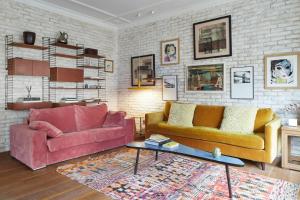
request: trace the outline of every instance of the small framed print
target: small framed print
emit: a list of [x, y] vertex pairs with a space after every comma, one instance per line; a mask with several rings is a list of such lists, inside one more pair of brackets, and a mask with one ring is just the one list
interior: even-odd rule
[[294, 52], [292, 53], [288, 53], [268, 55], [265, 56], [265, 88], [268, 89], [295, 89], [300, 88], [300, 69], [299, 71], [300, 63], [300, 53], [298, 52]]
[[180, 63], [180, 42], [178, 38], [177, 39], [173, 39], [164, 41], [161, 41], [161, 64], [162, 66], [178, 64]]
[[247, 66], [245, 67], [234, 67], [230, 69], [231, 79], [230, 81], [231, 85], [231, 98], [234, 99], [254, 99], [254, 67], [252, 66]]
[[232, 56], [231, 27], [231, 15], [196, 23], [193, 25], [194, 35], [194, 60], [203, 59], [221, 57]]
[[175, 75], [167, 75], [162, 77], [162, 91], [163, 101], [177, 101], [177, 92], [178, 88], [177, 83], [177, 76]]
[[105, 68], [105, 72], [113, 73], [113, 66], [114, 68], [113, 64], [113, 60], [105, 60], [104, 62]]
[[131, 82], [132, 86], [155, 86], [155, 55], [153, 54], [149, 54], [151, 55], [147, 55], [132, 57], [131, 60]]

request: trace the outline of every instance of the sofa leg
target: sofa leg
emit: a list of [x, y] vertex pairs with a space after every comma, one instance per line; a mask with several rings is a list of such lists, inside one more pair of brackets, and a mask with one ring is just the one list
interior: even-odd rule
[[261, 164], [261, 167], [264, 172], [265, 170], [265, 163], [263, 162], [259, 163]]

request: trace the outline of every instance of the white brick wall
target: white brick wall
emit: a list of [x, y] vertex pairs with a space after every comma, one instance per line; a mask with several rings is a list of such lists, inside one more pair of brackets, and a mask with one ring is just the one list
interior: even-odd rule
[[[300, 0], [250, 0], [246, 1], [240, 0], [207, 9], [189, 12], [181, 15], [147, 24], [129, 28], [120, 31], [119, 36], [119, 66], [119, 109], [126, 110], [130, 114], [146, 113], [152, 111], [161, 110], [163, 106], [161, 99], [161, 90], [157, 89], [149, 93], [149, 91], [128, 91], [127, 88], [130, 87], [130, 57], [155, 53], [156, 65], [156, 76], [159, 77], [163, 75], [177, 75], [179, 79], [179, 101], [207, 104], [223, 105], [242, 104], [251, 104], [260, 107], [271, 107], [282, 116], [285, 120], [288, 116], [282, 113], [282, 108], [286, 105], [293, 102], [299, 103], [300, 99], [300, 90], [264, 90], [264, 67], [263, 60], [264, 54], [295, 51], [300, 51]], [[233, 55], [229, 57], [201, 60], [195, 61], [193, 58], [193, 23], [220, 17], [227, 15], [232, 15], [232, 43]], [[184, 93], [184, 88], [185, 78], [184, 74], [185, 70], [184, 65], [197, 64], [206, 64], [208, 63], [225, 63], [227, 79], [226, 84], [226, 92], [223, 94]], [[230, 86], [229, 75], [231, 67], [246, 66], [251, 65], [255, 67], [255, 100], [240, 100], [230, 99]], [[160, 41], [180, 37], [181, 53], [181, 63], [178, 65], [167, 67], [160, 66]]]
[[[0, 152], [5, 151], [9, 149], [9, 135], [8, 133], [9, 125], [21, 122], [27, 116], [27, 112], [17, 112], [4, 110], [4, 97], [5, 91], [4, 89], [5, 83], [4, 79], [6, 74], [5, 65], [5, 35], [13, 33], [15, 41], [22, 41], [22, 33], [27, 30], [37, 32], [36, 44], [42, 44], [42, 36], [49, 37], [55, 37], [58, 31], [64, 31], [68, 33], [70, 38], [69, 43], [78, 43], [83, 44], [87, 47], [95, 48], [99, 49], [101, 53], [107, 55], [114, 60], [117, 67], [117, 47], [118, 33], [115, 31], [85, 23], [66, 17], [40, 9], [28, 6], [24, 4], [18, 3], [12, 0], [0, 0], [0, 86], [0, 113]], [[41, 88], [38, 84], [42, 83], [39, 78], [30, 79], [18, 78], [20, 80], [15, 82], [17, 90], [16, 89], [14, 98], [27, 95], [24, 83], [32, 84], [32, 96], [40, 96], [41, 92], [40, 91]], [[117, 76], [118, 70], [115, 66], [115, 73], [111, 74], [107, 73], [107, 83], [108, 93], [107, 97], [111, 109], [116, 110], [118, 97], [117, 92]], [[15, 56], [40, 59], [42, 54], [38, 51], [23, 49], [17, 50], [16, 47]], [[62, 61], [58, 61], [57, 65], [74, 66], [76, 62], [72, 61], [66, 61], [65, 59]], [[89, 76], [96, 72], [96, 70], [93, 72], [89, 72]]]

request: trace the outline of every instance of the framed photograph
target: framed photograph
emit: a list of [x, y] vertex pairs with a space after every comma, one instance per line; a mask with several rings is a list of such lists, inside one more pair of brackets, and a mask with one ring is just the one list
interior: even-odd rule
[[300, 65], [300, 55], [299, 51], [294, 53], [286, 53], [280, 54], [266, 55], [264, 59], [265, 59], [265, 88], [268, 89], [285, 89], [300, 88], [300, 75], [299, 77], [300, 71], [299, 69]]
[[180, 62], [180, 42], [178, 38], [177, 39], [173, 39], [164, 41], [161, 41], [161, 64], [162, 66], [166, 65], [170, 65], [179, 64]]
[[178, 89], [177, 82], [177, 76], [175, 75], [170, 75], [166, 76], [163, 76], [162, 79], [162, 92], [163, 100], [166, 101], [177, 101], [177, 93]]
[[231, 34], [231, 15], [210, 20], [200, 22], [193, 24], [194, 36], [194, 59], [196, 60], [201, 59], [221, 57], [230, 56], [232, 55]]
[[113, 73], [113, 66], [114, 68], [113, 64], [113, 60], [105, 60], [107, 59], [104, 60], [105, 72], [108, 72]]
[[134, 57], [131, 58], [131, 80], [132, 86], [139, 86], [137, 85], [144, 86], [155, 86], [155, 55], [153, 54], [149, 54], [151, 55], [147, 55]]
[[235, 67], [231, 68], [230, 72], [231, 76], [230, 80], [231, 86], [231, 98], [234, 99], [254, 99], [254, 67], [252, 66], [248, 66], [244, 67]]
[[187, 67], [186, 78], [186, 91], [189, 92], [224, 92], [225, 90], [225, 73], [224, 64], [209, 64], [207, 65], [201, 65], [189, 66]]

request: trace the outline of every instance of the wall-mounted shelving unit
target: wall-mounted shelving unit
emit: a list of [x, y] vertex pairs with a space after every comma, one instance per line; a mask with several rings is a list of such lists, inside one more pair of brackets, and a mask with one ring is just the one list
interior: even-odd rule
[[[47, 108], [53, 106], [49, 100], [49, 92], [48, 88], [50, 72], [48, 59], [46, 59], [46, 55], [48, 48], [45, 44], [45, 38], [43, 38], [43, 46], [35, 45], [30, 45], [19, 42], [14, 42], [13, 35], [5, 35], [5, 52], [6, 60], [5, 58], [7, 74], [5, 78], [5, 108], [12, 110], [27, 110], [31, 108]], [[16, 101], [14, 97], [15, 93], [15, 83], [18, 76], [31, 77], [40, 77], [41, 79], [42, 95], [41, 93], [40, 101]], [[32, 49], [38, 51], [42, 51], [41, 58], [40, 60], [37, 60], [25, 58], [21, 58], [14, 55], [14, 48], [19, 48]]]

